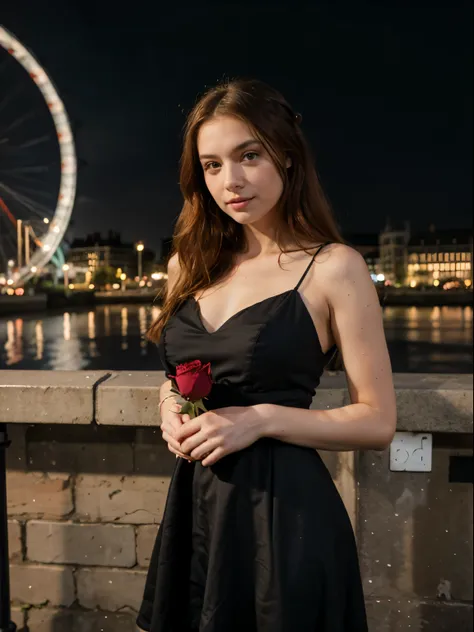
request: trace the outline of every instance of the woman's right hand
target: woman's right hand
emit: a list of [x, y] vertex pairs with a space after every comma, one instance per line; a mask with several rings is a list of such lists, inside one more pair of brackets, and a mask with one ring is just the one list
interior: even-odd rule
[[164, 401], [161, 407], [161, 426], [163, 440], [168, 444], [168, 449], [178, 457], [184, 458], [190, 462], [193, 460], [189, 455], [185, 454], [180, 451], [180, 444], [175, 440], [176, 433], [183, 424], [190, 420], [190, 416], [188, 414], [180, 415], [181, 405], [172, 398], [167, 399], [169, 400]]

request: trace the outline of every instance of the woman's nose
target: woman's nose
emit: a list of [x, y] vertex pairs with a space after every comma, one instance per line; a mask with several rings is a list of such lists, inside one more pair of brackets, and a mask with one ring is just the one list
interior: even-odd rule
[[231, 191], [242, 188], [244, 184], [244, 176], [243, 171], [240, 166], [235, 165], [231, 165], [226, 168], [225, 173], [225, 178], [224, 182], [227, 189]]

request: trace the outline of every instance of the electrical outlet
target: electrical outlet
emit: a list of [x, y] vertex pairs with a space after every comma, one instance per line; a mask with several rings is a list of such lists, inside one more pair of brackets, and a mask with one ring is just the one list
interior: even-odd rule
[[390, 447], [390, 470], [395, 471], [428, 472], [432, 471], [432, 434], [426, 433], [396, 432]]

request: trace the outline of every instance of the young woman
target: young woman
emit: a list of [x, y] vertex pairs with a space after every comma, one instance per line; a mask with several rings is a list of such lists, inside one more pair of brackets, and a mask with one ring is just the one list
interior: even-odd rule
[[[180, 177], [184, 201], [174, 237], [174, 254], [170, 260], [167, 296], [149, 337], [158, 341], [165, 373], [175, 376], [178, 365], [198, 360], [211, 366], [213, 385], [206, 403], [207, 411], [195, 418], [182, 414], [167, 381], [161, 391], [162, 436], [177, 459], [163, 519], [151, 561], [142, 608], [137, 621], [140, 628], [153, 632], [367, 632], [367, 623], [354, 535], [344, 505], [317, 450], [385, 449], [393, 439], [396, 423], [395, 397], [379, 302], [363, 257], [342, 242], [319, 183], [300, 125], [301, 118], [278, 92], [259, 82], [240, 80], [213, 88], [197, 103], [187, 122]], [[330, 410], [309, 409], [325, 365], [337, 348], [342, 354], [352, 403]]]

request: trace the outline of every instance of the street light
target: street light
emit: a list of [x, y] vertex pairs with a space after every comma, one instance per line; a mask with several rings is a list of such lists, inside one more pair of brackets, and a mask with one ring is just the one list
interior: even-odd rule
[[136, 244], [136, 248], [138, 255], [138, 276], [140, 280], [142, 277], [142, 253], [144, 249], [144, 245], [143, 242], [139, 242]]
[[121, 282], [121, 291], [123, 292], [125, 289], [125, 282], [127, 278], [127, 277], [126, 273], [122, 273], [120, 276]]
[[15, 264], [15, 261], [11, 259], [9, 259], [7, 264], [8, 272], [7, 276], [8, 280], [9, 283], [13, 283], [13, 268]]
[[62, 267], [62, 269], [64, 273], [64, 288], [67, 289], [68, 289], [69, 281], [68, 273], [69, 269], [69, 265], [68, 264], [64, 264]]

